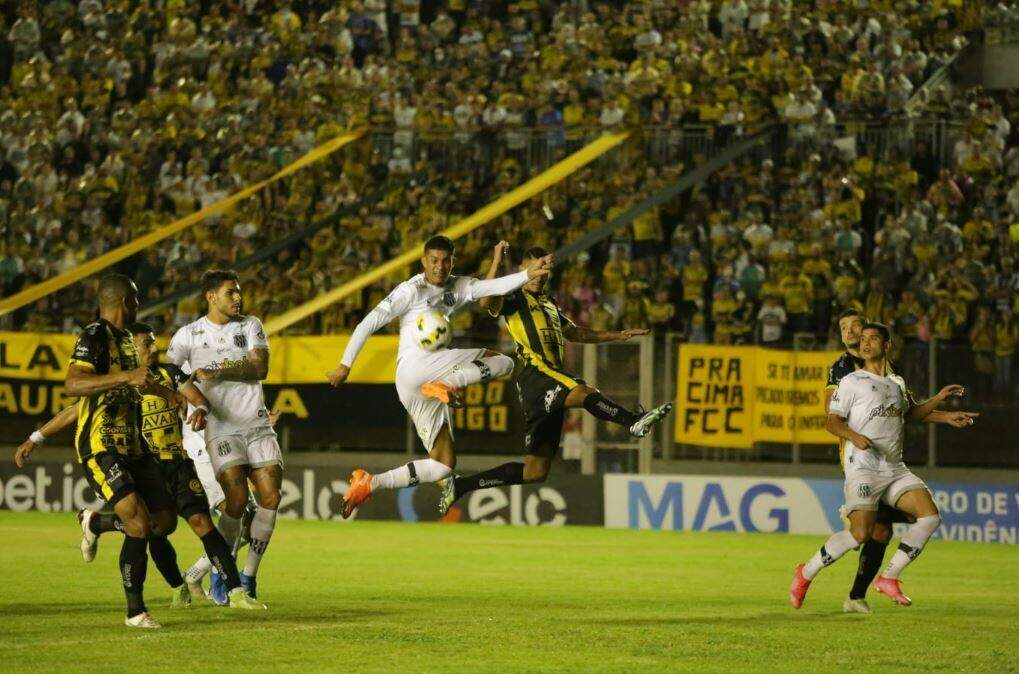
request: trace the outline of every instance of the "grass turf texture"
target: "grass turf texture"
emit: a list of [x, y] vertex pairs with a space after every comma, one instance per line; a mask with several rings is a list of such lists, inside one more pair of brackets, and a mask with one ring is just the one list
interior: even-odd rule
[[[822, 537], [802, 536], [651, 532], [576, 527], [555, 529], [363, 522], [280, 521], [259, 575], [259, 593], [271, 610], [256, 614], [217, 608], [204, 601], [187, 610], [168, 609], [169, 591], [150, 561], [146, 586], [147, 604], [165, 629], [147, 632], [123, 627], [123, 599], [116, 570], [120, 535], [103, 535], [95, 562], [84, 565], [77, 549], [79, 534], [73, 514], [0, 513], [2, 593], [0, 591], [0, 671], [278, 671], [525, 671], [548, 670], [830, 671], [919, 670], [1016, 671], [1019, 667], [1019, 547], [933, 541], [904, 577], [904, 589], [916, 602], [912, 608], [897, 607], [872, 591], [869, 598], [875, 613], [869, 616], [840, 613], [858, 561], [855, 552], [818, 577], [801, 611], [791, 609], [786, 595], [794, 563], [807, 559], [822, 542]], [[183, 523], [173, 538], [183, 570], [200, 553], [199, 543]]]

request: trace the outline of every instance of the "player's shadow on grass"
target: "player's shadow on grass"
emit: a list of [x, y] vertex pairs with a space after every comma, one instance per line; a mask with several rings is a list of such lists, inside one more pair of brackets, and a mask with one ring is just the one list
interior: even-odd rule
[[[786, 611], [771, 612], [737, 616], [688, 616], [680, 615], [637, 617], [603, 618], [576, 621], [584, 624], [639, 628], [672, 625], [737, 625], [747, 623], [758, 623], [763, 620], [772, 621], [796, 618], [798, 614]], [[825, 613], [810, 617], [826, 617]], [[843, 615], [840, 613], [831, 615]]]
[[107, 611], [118, 611], [123, 612], [123, 605], [111, 604], [65, 603], [0, 603], [0, 618], [10, 616], [55, 615], [69, 613], [101, 613]]

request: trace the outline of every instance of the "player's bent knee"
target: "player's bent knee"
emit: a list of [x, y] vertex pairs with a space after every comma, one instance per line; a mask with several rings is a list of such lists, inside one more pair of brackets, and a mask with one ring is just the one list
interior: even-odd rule
[[159, 511], [152, 514], [152, 534], [158, 536], [169, 536], [176, 530], [177, 522], [175, 513], [168, 511]]
[[281, 501], [281, 492], [278, 490], [268, 490], [264, 493], [259, 492], [257, 499], [259, 506], [268, 510], [277, 510]]
[[868, 526], [861, 525], [859, 526], [850, 526], [850, 533], [859, 546], [870, 540], [872, 533], [872, 529]]
[[214, 527], [210, 516], [206, 513], [197, 513], [189, 517], [187, 521], [193, 532], [200, 538], [211, 532]]
[[870, 535], [870, 539], [881, 543], [887, 543], [891, 540], [893, 532], [891, 527], [882, 523], [877, 523], [871, 530]]

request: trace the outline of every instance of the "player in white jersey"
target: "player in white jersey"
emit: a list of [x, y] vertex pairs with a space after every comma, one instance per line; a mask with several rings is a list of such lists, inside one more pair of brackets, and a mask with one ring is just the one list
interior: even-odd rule
[[848, 513], [849, 529], [833, 534], [807, 564], [797, 565], [790, 589], [790, 601], [795, 609], [801, 606], [811, 582], [823, 568], [832, 564], [846, 553], [869, 540], [875, 523], [880, 501], [906, 513], [916, 520], [903, 536], [899, 547], [885, 571], [873, 584], [876, 590], [887, 595], [896, 603], [909, 606], [912, 601], [902, 593], [898, 579], [900, 572], [918, 555], [940, 524], [939, 512], [925, 483], [907, 468], [901, 459], [905, 419], [923, 420], [942, 400], [939, 395], [921, 404], [911, 405], [903, 380], [887, 371], [887, 354], [890, 344], [890, 331], [881, 323], [867, 323], [862, 328], [859, 348], [865, 367], [843, 376], [830, 402], [827, 429], [845, 441], [845, 509]]
[[419, 346], [415, 330], [415, 318], [428, 310], [438, 310], [447, 316], [484, 297], [505, 295], [518, 289], [531, 279], [547, 276], [551, 272], [552, 256], [545, 256], [532, 269], [489, 280], [451, 276], [454, 248], [450, 238], [437, 235], [426, 242], [421, 260], [424, 271], [399, 285], [361, 321], [351, 336], [338, 368], [326, 374], [330, 382], [335, 387], [345, 382], [358, 355], [369, 336], [396, 318], [400, 318], [400, 335], [397, 359], [396, 386], [400, 400], [409, 413], [430, 458], [418, 460], [374, 476], [360, 469], [354, 471], [345, 497], [343, 516], [347, 517], [377, 489], [398, 489], [426, 482], [437, 482], [448, 477], [456, 465], [448, 403], [455, 403], [457, 396], [466, 386], [513, 372], [513, 358], [485, 349], [443, 349], [429, 352]]
[[213, 469], [225, 495], [224, 512], [231, 518], [240, 519], [249, 500], [248, 479], [254, 485], [257, 508], [250, 527], [250, 547], [241, 577], [242, 583], [251, 597], [257, 596], [256, 574], [274, 529], [281, 494], [282, 454], [265, 405], [261, 382], [269, 372], [269, 348], [261, 322], [255, 317], [241, 314], [242, 296], [237, 276], [233, 271], [209, 270], [202, 276], [202, 292], [208, 304], [207, 315], [177, 330], [167, 351], [167, 358], [178, 366], [189, 365], [196, 384], [211, 404], [205, 435], [205, 446]]

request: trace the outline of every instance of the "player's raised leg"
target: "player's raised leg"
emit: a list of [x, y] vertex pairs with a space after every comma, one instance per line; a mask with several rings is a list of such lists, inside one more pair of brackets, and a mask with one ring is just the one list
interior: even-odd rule
[[462, 405], [461, 396], [464, 389], [472, 384], [478, 383], [501, 377], [512, 373], [514, 366], [513, 359], [503, 354], [486, 349], [480, 357], [455, 365], [449, 373], [439, 379], [425, 383], [421, 388], [422, 395], [438, 400], [444, 404], [457, 407]]
[[[896, 603], [902, 605], [911, 605], [911, 599], [902, 593], [898, 579], [901, 572], [921, 553], [927, 542], [940, 525], [941, 521], [939, 512], [929, 492], [921, 483], [914, 483], [895, 501], [895, 507], [913, 516], [916, 520], [903, 535], [899, 546], [883, 574], [875, 581], [874, 586], [877, 591], [887, 595]], [[894, 485], [891, 493], [902, 490], [894, 490]], [[918, 478], [912, 477], [918, 482]]]
[[797, 565], [790, 589], [790, 600], [793, 607], [800, 608], [812, 581], [822, 569], [832, 564], [848, 552], [868, 540], [876, 517], [876, 506], [874, 510], [853, 510], [849, 515], [849, 529], [833, 534], [806, 564]]

